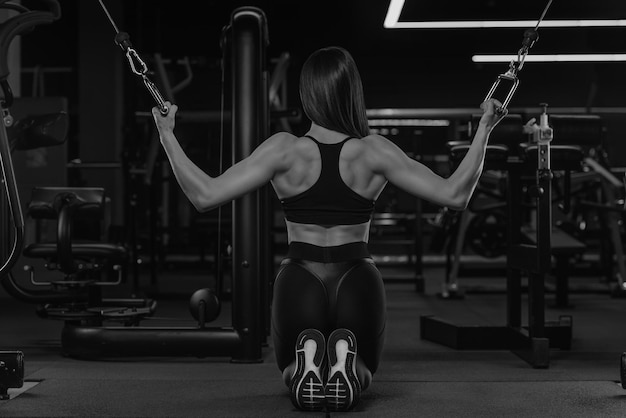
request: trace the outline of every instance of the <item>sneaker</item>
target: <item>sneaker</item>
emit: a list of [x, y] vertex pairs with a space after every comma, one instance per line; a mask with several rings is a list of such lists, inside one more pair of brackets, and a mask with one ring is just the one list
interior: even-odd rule
[[361, 393], [361, 386], [356, 373], [357, 342], [355, 336], [350, 330], [344, 329], [337, 329], [330, 334], [328, 341], [329, 378], [325, 386], [325, 392], [326, 404], [329, 411], [347, 411], [353, 408], [359, 401]]
[[321, 367], [325, 352], [325, 340], [323, 334], [319, 331], [315, 329], [308, 329], [301, 332], [296, 343], [296, 363], [295, 372], [291, 382], [291, 400], [295, 407], [302, 410], [313, 411], [321, 411], [325, 406], [325, 400], [324, 387], [321, 372]]

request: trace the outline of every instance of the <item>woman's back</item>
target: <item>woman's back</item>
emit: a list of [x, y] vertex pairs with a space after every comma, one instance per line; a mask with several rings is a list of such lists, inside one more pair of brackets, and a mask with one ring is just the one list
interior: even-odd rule
[[306, 137], [298, 138], [287, 133], [283, 139], [285, 146], [286, 169], [276, 173], [272, 181], [276, 193], [284, 207], [288, 231], [289, 241], [305, 242], [320, 246], [332, 246], [355, 242], [368, 242], [369, 223], [376, 199], [382, 191], [386, 183], [383, 176], [375, 174], [368, 165], [367, 156], [367, 143], [362, 139], [353, 138], [314, 125]]
[[[315, 141], [307, 137], [300, 138], [286, 133], [289, 138], [285, 144], [290, 148], [285, 157], [290, 159], [288, 171], [277, 173], [272, 181], [274, 188], [279, 199], [283, 200], [300, 194], [313, 187], [320, 177], [322, 169], [320, 149]], [[367, 163], [367, 149], [366, 139], [354, 139], [347, 140], [341, 150], [338, 164], [339, 168], [340, 178], [347, 187], [365, 199], [375, 201], [382, 191], [386, 183], [384, 176], [375, 174]], [[322, 144], [337, 144], [343, 141], [347, 135], [325, 130], [328, 134], [313, 133], [309, 135]]]

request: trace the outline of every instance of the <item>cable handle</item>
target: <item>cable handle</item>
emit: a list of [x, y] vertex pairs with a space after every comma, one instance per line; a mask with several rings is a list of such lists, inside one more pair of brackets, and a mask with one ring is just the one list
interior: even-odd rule
[[490, 100], [493, 96], [502, 81], [510, 82], [511, 86], [504, 100], [501, 101], [502, 105], [496, 109], [496, 112], [500, 114], [504, 113], [516, 90], [519, 84], [519, 80], [513, 71], [510, 70], [505, 73], [499, 75], [492, 85], [485, 98], [484, 101]]
[[165, 105], [165, 101], [160, 92], [154, 83], [144, 74], [142, 77], [144, 84], [151, 95], [157, 104], [157, 105], [162, 116], [166, 116], [169, 112], [169, 108]]

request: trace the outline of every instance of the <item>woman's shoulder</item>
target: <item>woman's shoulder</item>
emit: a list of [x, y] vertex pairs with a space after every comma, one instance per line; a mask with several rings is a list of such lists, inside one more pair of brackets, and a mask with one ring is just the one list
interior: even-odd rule
[[260, 147], [266, 153], [273, 156], [272, 158], [282, 167], [288, 167], [293, 163], [297, 162], [304, 158], [311, 158], [312, 150], [316, 145], [311, 141], [301, 141], [299, 137], [287, 132], [278, 132], [266, 139]]
[[358, 155], [358, 159], [364, 161], [372, 170], [379, 170], [383, 167], [398, 160], [396, 159], [399, 154], [399, 149], [392, 141], [381, 135], [374, 134], [361, 138], [361, 141], [348, 141], [353, 142], [355, 155]]
[[[372, 134], [362, 138], [358, 143], [360, 147], [362, 152], [369, 154], [378, 155], [382, 153], [388, 152], [390, 147], [393, 147], [394, 144], [387, 138], [381, 135], [376, 134]], [[355, 143], [358, 141], [350, 141]]]
[[285, 132], [279, 132], [272, 135], [266, 139], [262, 142], [259, 148], [272, 152], [279, 154], [283, 154], [292, 150], [296, 143], [297, 137], [291, 133]]
[[265, 140], [265, 144], [276, 146], [286, 146], [294, 144], [298, 137], [288, 132], [281, 131], [274, 134]]
[[381, 135], [377, 134], [371, 134], [367, 136], [362, 138], [363, 143], [371, 147], [378, 147], [387, 145], [390, 141], [385, 137]]

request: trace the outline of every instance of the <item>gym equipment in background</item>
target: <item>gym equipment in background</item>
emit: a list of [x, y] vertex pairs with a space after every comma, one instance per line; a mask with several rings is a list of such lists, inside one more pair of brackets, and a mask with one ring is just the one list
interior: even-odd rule
[[[9, 75], [8, 60], [8, 50], [14, 38], [27, 32], [39, 24], [49, 24], [61, 17], [61, 8], [56, 0], [44, 0], [43, 3], [48, 7], [47, 11], [31, 10], [19, 4], [7, 2], [0, 3], [0, 8], [12, 10], [19, 12], [0, 24], [0, 92], [3, 98], [0, 102], [2, 113], [2, 127], [0, 131], [0, 160], [2, 168], [2, 175], [6, 197], [13, 228], [8, 230], [3, 236], [12, 238], [13, 244], [3, 248], [2, 256], [7, 258], [0, 267], [0, 280], [8, 274], [18, 258], [22, 249], [24, 236], [24, 222], [11, 156], [11, 140], [6, 129], [14, 124], [14, 120], [9, 110], [13, 103], [14, 99], [12, 91], [7, 79]], [[9, 220], [5, 218], [1, 221], [3, 229], [9, 224]], [[44, 135], [41, 139], [45, 141]]]
[[9, 398], [8, 389], [13, 388], [20, 388], [23, 386], [24, 378], [24, 354], [20, 351], [0, 351], [0, 400], [8, 400]]
[[[51, 139], [56, 141], [58, 132], [51, 128], [52, 135], [44, 127], [53, 128], [58, 121], [64, 119], [62, 114], [53, 115], [45, 120], [21, 120], [16, 124], [9, 110], [15, 100], [8, 79], [10, 72], [8, 66], [8, 50], [14, 38], [33, 30], [37, 25], [53, 23], [61, 17], [61, 8], [56, 0], [42, 0], [46, 10], [32, 10], [20, 4], [4, 1], [0, 3], [0, 8], [17, 12], [0, 24], [0, 84], [2, 120], [0, 124], [0, 163], [5, 194], [0, 199], [2, 209], [0, 217], [0, 231], [3, 240], [12, 241], [10, 245], [0, 245], [0, 254], [2, 262], [0, 266], [0, 281], [4, 287], [9, 287], [10, 273], [21, 253], [24, 240], [24, 220], [11, 156], [12, 140], [7, 130], [14, 125], [13, 144], [20, 138], [30, 146], [47, 144]], [[24, 376], [24, 357], [22, 351], [0, 351], [0, 400], [9, 399], [8, 388], [22, 388]], [[61, 123], [60, 132], [65, 132]]]
[[[445, 241], [446, 259], [446, 272], [441, 287], [440, 297], [446, 299], [458, 299], [464, 297], [464, 290], [458, 283], [462, 252], [465, 246], [472, 248], [476, 254], [489, 258], [493, 258], [504, 255], [507, 249], [506, 232], [506, 162], [510, 155], [516, 152], [518, 145], [524, 140], [522, 119], [522, 115], [508, 115], [493, 129], [490, 142], [487, 146], [483, 173], [481, 177], [467, 209], [463, 211], [452, 211], [446, 208], [441, 209], [438, 222], [443, 228], [439, 229], [440, 241]], [[451, 169], [455, 170], [463, 159], [470, 147], [470, 140], [464, 141], [449, 141], [447, 145], [449, 154]], [[472, 116], [469, 122], [468, 137], [473, 137], [480, 116]]]
[[[198, 325], [190, 327], [110, 326], [92, 326], [88, 323], [73, 323], [67, 320], [62, 335], [63, 350], [71, 357], [94, 358], [128, 356], [230, 356], [233, 362], [261, 362], [261, 341], [265, 332], [263, 298], [269, 278], [263, 274], [264, 270], [260, 257], [260, 230], [263, 213], [259, 216], [259, 198], [257, 194], [250, 194], [234, 202], [233, 217], [233, 282], [232, 327], [204, 327], [204, 320], [212, 315], [216, 306], [212, 293], [204, 290], [191, 296], [190, 309], [193, 316], [198, 315]], [[267, 86], [265, 82], [265, 52], [268, 40], [266, 19], [261, 9], [250, 7], [242, 7], [233, 11], [230, 24], [225, 31], [224, 47], [230, 54], [231, 59], [233, 106], [232, 113], [234, 161], [247, 157], [256, 145], [256, 141], [266, 136], [268, 119]], [[114, 312], [104, 312], [106, 319], [112, 319], [119, 315]], [[120, 312], [119, 316], [132, 315], [132, 308]], [[141, 315], [138, 320], [149, 318]]]
[[[502, 349], [511, 350], [534, 368], [548, 368], [550, 360], [550, 348], [570, 349], [572, 336], [572, 321], [570, 316], [561, 316], [558, 321], [545, 322], [545, 276], [551, 271], [552, 251], [552, 182], [553, 170], [573, 171], [579, 168], [582, 158], [581, 150], [565, 148], [559, 151], [559, 159], [555, 161], [551, 157], [551, 142], [553, 138], [553, 131], [549, 124], [545, 106], [540, 118], [540, 124], [527, 124], [526, 129], [532, 133], [532, 143], [520, 146], [518, 158], [508, 158], [506, 162], [507, 178], [507, 248], [507, 293], [506, 326], [472, 326], [456, 325], [431, 315], [422, 316], [420, 323], [421, 338], [459, 349]], [[536, 203], [536, 227], [533, 232], [535, 244], [528, 244], [523, 236], [521, 215], [522, 195], [522, 175], [529, 172], [535, 172], [535, 184], [526, 191]], [[528, 275], [528, 325], [522, 325], [522, 271]]]

